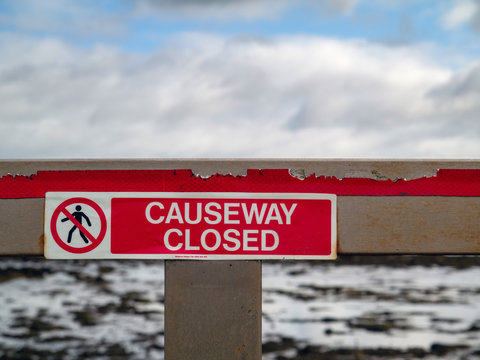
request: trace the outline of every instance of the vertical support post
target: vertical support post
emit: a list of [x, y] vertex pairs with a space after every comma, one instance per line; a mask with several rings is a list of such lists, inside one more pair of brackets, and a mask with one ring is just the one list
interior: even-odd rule
[[261, 360], [261, 261], [210, 261], [166, 260], [165, 265], [165, 354], [166, 360], [185, 359], [252, 359]]

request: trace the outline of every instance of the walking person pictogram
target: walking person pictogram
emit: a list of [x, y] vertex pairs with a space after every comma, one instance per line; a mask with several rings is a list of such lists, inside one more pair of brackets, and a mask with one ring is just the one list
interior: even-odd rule
[[[88, 225], [88, 226], [92, 226], [90, 220], [87, 215], [81, 211], [82, 209], [81, 205], [76, 205], [75, 209], [76, 211], [71, 214], [80, 225], [82, 225], [82, 220], [84, 217], [86, 221]], [[76, 229], [78, 229], [77, 225], [74, 224], [72, 228], [70, 230], [68, 234], [68, 236], [67, 243], [71, 243], [72, 237], [73, 234]], [[87, 238], [80, 228], [79, 231], [80, 235], [86, 244], [90, 243], [89, 242]], [[65, 218], [61, 220], [61, 222], [70, 221], [69, 217], [65, 217]]]
[[[72, 254], [82, 254], [87, 253], [97, 248], [105, 237], [107, 230], [107, 220], [104, 211], [99, 204], [89, 198], [81, 197], [73, 197], [62, 202], [55, 207], [50, 220], [50, 228], [51, 236], [54, 241], [49, 243], [58, 245], [63, 250]], [[75, 236], [79, 236], [84, 240], [76, 244]], [[74, 234], [78, 228], [78, 235]]]

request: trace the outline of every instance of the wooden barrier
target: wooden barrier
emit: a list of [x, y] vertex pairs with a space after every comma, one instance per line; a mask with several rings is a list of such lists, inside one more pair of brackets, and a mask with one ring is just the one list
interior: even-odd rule
[[[107, 160], [38, 160], [26, 161], [8, 160], [0, 162], [0, 255], [43, 255], [44, 196], [46, 191], [95, 191], [150, 190], [201, 191], [205, 189], [213, 191], [227, 181], [225, 188], [248, 192], [249, 184], [255, 184], [264, 192], [312, 192], [337, 194], [338, 254], [480, 254], [480, 161], [362, 160]], [[257, 261], [166, 261], [166, 359], [259, 359], [261, 355], [261, 263]]]

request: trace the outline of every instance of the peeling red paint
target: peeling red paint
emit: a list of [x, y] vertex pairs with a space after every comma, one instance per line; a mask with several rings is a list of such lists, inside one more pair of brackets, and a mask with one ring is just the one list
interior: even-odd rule
[[328, 193], [347, 196], [425, 196], [429, 195], [446, 196], [480, 196], [480, 169], [439, 169], [437, 176], [420, 178], [412, 180], [376, 180], [368, 178], [346, 178], [342, 179], [311, 175], [302, 180], [290, 175], [289, 169], [267, 169], [265, 170], [248, 170], [247, 176], [215, 175], [205, 179], [194, 175], [191, 170], [94, 170], [72, 171], [40, 171], [35, 175], [28, 176], [18, 175], [7, 175], [0, 178], [0, 198], [43, 198], [48, 191], [98, 191], [102, 192], [117, 191], [187, 192], [253, 192]]

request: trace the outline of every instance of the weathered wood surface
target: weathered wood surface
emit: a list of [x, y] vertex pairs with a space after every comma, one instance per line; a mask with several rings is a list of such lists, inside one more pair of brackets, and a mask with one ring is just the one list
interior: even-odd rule
[[211, 359], [261, 359], [261, 261], [208, 261], [196, 262], [195, 261], [165, 261], [166, 288], [165, 311], [165, 354], [167, 360], [184, 359], [198, 360]]
[[[338, 196], [338, 242], [339, 254], [362, 254], [373, 253], [396, 254], [403, 253], [480, 254], [480, 197], [436, 196]], [[45, 170], [180, 169], [190, 169], [196, 174], [207, 176], [218, 173], [225, 174], [246, 174], [246, 169], [294, 169], [299, 173], [339, 177], [363, 177], [375, 179], [413, 179], [426, 176], [434, 176], [438, 169], [480, 169], [480, 161], [472, 161], [396, 160], [392, 161], [370, 160], [169, 160], [84, 160], [20, 161], [0, 161], [0, 176], [8, 174], [32, 175], [41, 170]], [[43, 235], [43, 198], [34, 199], [0, 199], [0, 255], [43, 255], [42, 239]]]
[[247, 169], [296, 169], [303, 170], [306, 175], [315, 174], [319, 176], [334, 176], [338, 178], [359, 177], [365, 177], [375, 179], [385, 178], [394, 179], [408, 179], [420, 178], [424, 176], [434, 176], [438, 169], [480, 169], [480, 160], [370, 160], [348, 159], [311, 159], [305, 160], [285, 159], [250, 159], [246, 160], [222, 159], [170, 159], [158, 160], [132, 159], [114, 160], [91, 159], [87, 160], [0, 160], [0, 177], [9, 174], [32, 175], [39, 171], [58, 170], [117, 170], [188, 169], [201, 176], [209, 176], [217, 173], [237, 175], [246, 175]]

